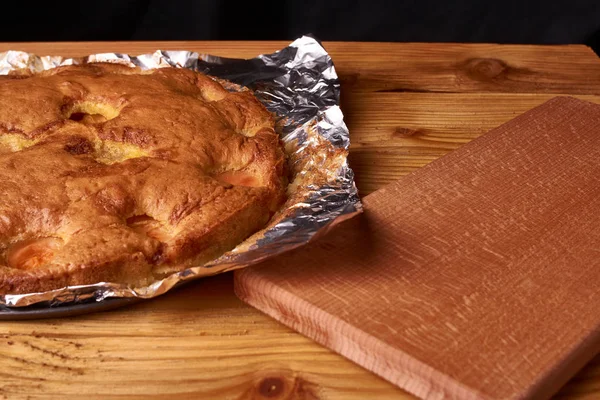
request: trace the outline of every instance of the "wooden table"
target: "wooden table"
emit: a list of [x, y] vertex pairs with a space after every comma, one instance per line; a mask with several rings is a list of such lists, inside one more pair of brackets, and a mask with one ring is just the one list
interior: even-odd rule
[[[237, 300], [232, 291], [232, 274], [223, 274], [195, 282], [156, 299], [122, 309], [70, 319], [0, 323], [0, 398], [129, 398], [332, 399], [407, 399], [411, 396], [374, 375], [281, 325]], [[515, 116], [559, 94], [568, 94], [600, 104], [600, 61], [590, 48], [582, 46], [533, 46], [438, 44], [326, 43], [342, 81], [342, 107], [351, 134], [352, 146], [350, 159], [361, 195], [367, 194], [441, 156]], [[73, 56], [112, 51], [136, 54], [151, 52], [157, 49], [183, 49], [231, 57], [248, 58], [285, 47], [289, 42], [124, 42], [118, 43], [40, 43], [0, 44], [0, 51], [15, 49], [45, 54]], [[557, 398], [597, 398], [600, 394], [600, 356], [562, 388]]]

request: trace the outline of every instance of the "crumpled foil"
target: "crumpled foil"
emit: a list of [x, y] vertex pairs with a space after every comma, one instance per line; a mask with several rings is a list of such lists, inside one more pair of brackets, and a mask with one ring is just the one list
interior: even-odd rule
[[144, 287], [130, 287], [126, 285], [104, 282], [90, 285], [74, 286], [47, 292], [0, 296], [0, 307], [20, 307], [34, 305], [49, 307], [104, 300], [110, 298], [151, 298], [161, 295], [183, 282], [251, 265], [305, 244], [318, 233], [322, 233], [338, 222], [361, 212], [362, 208], [355, 184], [353, 172], [347, 164], [349, 133], [339, 106], [340, 84], [331, 58], [318, 41], [310, 36], [303, 36], [277, 52], [247, 60], [226, 58], [186, 51], [157, 51], [153, 53], [135, 56], [114, 53], [96, 54], [80, 58], [65, 58], [58, 56], [40, 56], [18, 51], [0, 52], [0, 75], [23, 68], [39, 71], [65, 65], [95, 62], [115, 62], [147, 69], [172, 67], [193, 69], [234, 83], [228, 90], [250, 89], [276, 117], [278, 131], [284, 143], [293, 178], [288, 189], [288, 201], [272, 219], [267, 227], [222, 256], [206, 264], [178, 272]]

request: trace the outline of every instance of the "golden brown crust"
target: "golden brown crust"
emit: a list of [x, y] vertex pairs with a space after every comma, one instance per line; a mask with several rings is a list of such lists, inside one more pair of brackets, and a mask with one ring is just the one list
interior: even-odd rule
[[285, 191], [284, 154], [271, 115], [249, 91], [230, 93], [211, 78], [185, 69], [167, 68], [145, 71], [118, 65], [100, 63], [56, 68], [28, 77], [6, 77], [0, 80], [0, 216], [0, 294], [38, 292], [62, 287], [107, 281], [143, 285], [166, 274], [208, 261], [230, 249], [267, 223], [270, 216], [282, 203]]

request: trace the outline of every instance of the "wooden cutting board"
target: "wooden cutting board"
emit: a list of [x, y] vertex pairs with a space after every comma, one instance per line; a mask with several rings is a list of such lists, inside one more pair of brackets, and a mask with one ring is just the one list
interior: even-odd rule
[[549, 397], [600, 350], [600, 106], [567, 97], [558, 97], [520, 116], [392, 184], [364, 198], [365, 213], [338, 226], [312, 244], [255, 267], [236, 271], [235, 291], [241, 299], [287, 325], [414, 394], [425, 399], [512, 399]]

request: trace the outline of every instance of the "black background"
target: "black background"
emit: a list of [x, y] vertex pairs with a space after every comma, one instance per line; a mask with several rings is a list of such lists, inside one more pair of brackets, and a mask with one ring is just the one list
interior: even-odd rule
[[291, 40], [309, 32], [322, 40], [513, 43], [550, 44], [580, 43], [591, 45], [598, 53], [600, 45], [600, 0], [533, 0], [511, 1], [458, 0], [454, 1], [428, 0], [385, 1], [379, 0], [354, 1], [320, 0], [291, 1], [279, 0], [256, 1], [158, 0], [93, 0], [81, 2], [13, 2], [3, 5], [0, 41], [75, 41], [138, 40]]

